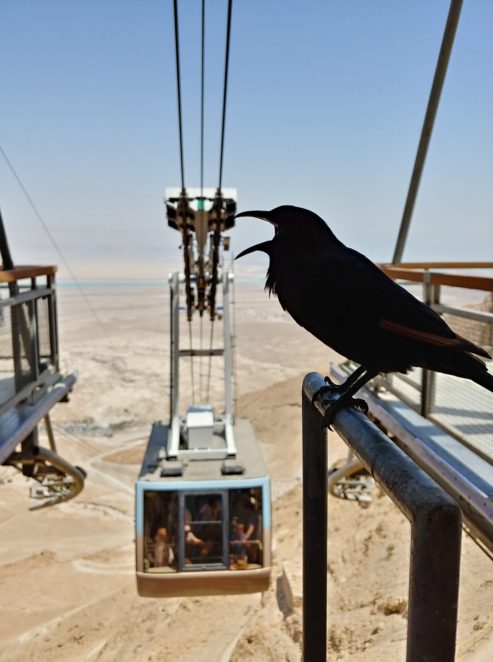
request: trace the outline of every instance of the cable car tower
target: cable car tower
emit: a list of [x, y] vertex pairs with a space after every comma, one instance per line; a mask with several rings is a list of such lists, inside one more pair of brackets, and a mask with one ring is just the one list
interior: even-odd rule
[[[181, 233], [184, 265], [184, 274], [176, 272], [170, 276], [170, 300], [171, 304], [170, 341], [170, 413], [171, 427], [168, 455], [172, 459], [182, 458], [224, 459], [237, 455], [233, 427], [233, 371], [230, 288], [233, 277], [229, 270], [223, 270], [222, 249], [229, 250], [229, 237], [223, 237], [224, 231], [233, 228], [236, 209], [236, 190], [218, 191], [210, 197], [211, 190], [205, 191], [200, 195], [190, 197], [171, 188], [167, 193], [166, 205], [168, 225]], [[224, 413], [220, 419], [214, 420], [212, 406], [194, 403], [189, 405], [185, 419], [180, 417], [180, 358], [208, 357], [209, 361], [215, 356], [224, 356]], [[183, 287], [185, 295], [187, 320], [190, 325], [194, 315], [210, 317], [211, 325], [219, 318], [223, 325], [223, 348], [180, 349], [180, 291]], [[221, 315], [217, 305], [218, 293], [222, 294], [222, 308]], [[220, 434], [213, 435], [213, 430]]]
[[[153, 424], [136, 489], [136, 573], [138, 594], [150, 597], [247, 593], [267, 590], [271, 569], [271, 528], [270, 483], [250, 421], [236, 418], [233, 409], [232, 301], [230, 295], [233, 273], [224, 267], [223, 252], [229, 250], [229, 238], [223, 234], [234, 227], [236, 209], [236, 190], [222, 188], [223, 155], [232, 0], [228, 4], [226, 51], [218, 189], [207, 189], [203, 187], [204, 87], [204, 1], [202, 7], [201, 181], [198, 189], [186, 189], [184, 180], [177, 0], [174, 0], [175, 33], [181, 172], [181, 188], [166, 190], [166, 212], [168, 225], [180, 233], [184, 272], [170, 275], [170, 399], [169, 422]], [[224, 386], [222, 410], [216, 413], [207, 396], [205, 401], [195, 401], [193, 359], [209, 361], [208, 387], [211, 362], [218, 357], [224, 362]], [[210, 319], [210, 347], [193, 348], [192, 343], [192, 325], [198, 323], [202, 329], [204, 318]], [[187, 391], [181, 379], [181, 359], [189, 360], [191, 368], [191, 388]], [[222, 346], [213, 343], [213, 328], [222, 323]], [[188, 324], [189, 348], [182, 347], [185, 334], [180, 321], [184, 316]], [[180, 407], [187, 399], [186, 412]]]

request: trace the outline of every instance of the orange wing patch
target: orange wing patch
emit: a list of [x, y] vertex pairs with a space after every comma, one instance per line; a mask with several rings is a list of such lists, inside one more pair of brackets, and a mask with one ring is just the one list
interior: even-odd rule
[[454, 347], [463, 346], [464, 342], [460, 337], [448, 338], [409, 327], [385, 319], [381, 319], [379, 325], [380, 327], [387, 330], [410, 339], [428, 343], [439, 346], [448, 347]]

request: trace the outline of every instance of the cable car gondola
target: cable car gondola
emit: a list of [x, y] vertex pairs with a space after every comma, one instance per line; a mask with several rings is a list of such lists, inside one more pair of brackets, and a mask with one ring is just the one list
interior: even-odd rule
[[[247, 593], [267, 590], [270, 578], [271, 550], [270, 483], [251, 424], [248, 420], [234, 418], [232, 390], [233, 382], [230, 286], [233, 280], [232, 273], [222, 269], [217, 252], [224, 245], [222, 232], [234, 224], [235, 190], [228, 190], [230, 197], [218, 196], [208, 189], [194, 198], [182, 195], [176, 190], [167, 190], [168, 224], [183, 234], [191, 233], [183, 242], [185, 267], [183, 276], [176, 272], [170, 276], [170, 360], [171, 368], [170, 419], [168, 425], [158, 422], [153, 425], [136, 488], [136, 564], [138, 593], [150, 597]], [[180, 409], [180, 358], [193, 361], [194, 357], [222, 358], [224, 365], [224, 411], [217, 417], [212, 405], [190, 404], [184, 415]], [[180, 294], [183, 289], [186, 296], [185, 312], [190, 331], [193, 316], [197, 311], [201, 316], [208, 310], [211, 322], [223, 323], [222, 347], [180, 349]], [[209, 254], [205, 259], [207, 238], [210, 244]]]
[[[270, 483], [255, 440], [255, 435], [249, 420], [236, 420], [234, 429], [237, 452], [234, 458], [221, 458], [218, 446], [226, 447], [226, 441], [217, 424], [212, 431], [212, 448], [201, 448], [201, 437], [210, 432], [211, 410], [189, 412], [186, 418], [194, 417], [197, 424], [188, 428], [188, 444], [183, 460], [164, 457], [171, 434], [170, 426], [154, 424], [136, 489], [137, 586], [140, 595], [148, 597], [247, 593], [267, 590], [269, 584], [271, 559]], [[208, 453], [217, 459], [205, 459]]]

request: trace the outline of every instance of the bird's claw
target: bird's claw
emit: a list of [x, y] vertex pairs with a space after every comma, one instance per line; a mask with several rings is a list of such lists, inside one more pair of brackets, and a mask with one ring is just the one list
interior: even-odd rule
[[332, 424], [336, 414], [339, 410], [350, 406], [354, 406], [367, 416], [369, 409], [368, 404], [364, 399], [358, 398], [354, 398], [346, 399], [342, 398], [333, 402], [328, 406], [322, 418], [321, 425], [322, 429], [326, 428], [331, 431], [333, 431]]
[[369, 411], [369, 407], [367, 402], [363, 399], [359, 398], [352, 398], [351, 403], [352, 404], [364, 414], [367, 415]]
[[316, 402], [322, 398], [324, 394], [331, 391], [331, 387], [327, 386], [322, 386], [316, 391], [312, 397], [311, 402], [314, 406]]
[[332, 423], [336, 412], [332, 410], [332, 406], [329, 406], [325, 411], [325, 412], [322, 418], [321, 425], [321, 429], [327, 428], [329, 431], [333, 431]]
[[331, 379], [326, 375], [324, 378], [325, 385], [319, 388], [314, 394], [311, 401], [313, 406], [325, 393], [332, 392], [337, 389], [337, 385], [333, 383]]

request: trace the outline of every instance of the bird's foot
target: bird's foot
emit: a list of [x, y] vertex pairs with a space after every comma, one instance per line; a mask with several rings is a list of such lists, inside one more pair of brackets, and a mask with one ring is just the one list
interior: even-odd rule
[[332, 424], [337, 412], [342, 409], [350, 406], [354, 406], [366, 415], [369, 410], [367, 402], [363, 399], [359, 398], [347, 398], [341, 397], [340, 399], [332, 402], [327, 408], [322, 418], [321, 426], [323, 430], [326, 426], [329, 430], [333, 431]]
[[316, 391], [312, 397], [312, 405], [314, 405], [317, 401], [321, 399], [325, 393], [330, 393], [339, 390], [339, 385], [335, 384], [327, 375], [324, 378], [325, 385], [321, 387]]

